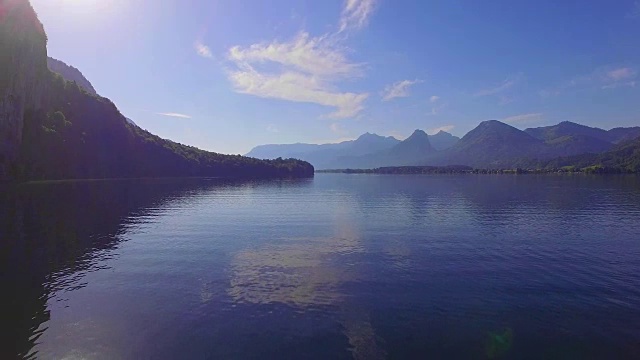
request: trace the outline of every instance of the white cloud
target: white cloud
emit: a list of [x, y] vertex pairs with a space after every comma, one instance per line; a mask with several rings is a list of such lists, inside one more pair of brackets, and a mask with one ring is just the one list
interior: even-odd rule
[[228, 58], [238, 64], [261, 64], [272, 62], [293, 70], [324, 77], [341, 78], [358, 76], [362, 74], [362, 65], [349, 62], [345, 55], [346, 49], [342, 48], [327, 36], [319, 37], [311, 37], [307, 32], [302, 32], [288, 42], [273, 41], [267, 44], [255, 44], [245, 48], [237, 46], [230, 48]]
[[634, 69], [627, 67], [620, 67], [607, 71], [606, 74], [607, 79], [614, 82], [631, 79], [636, 77], [637, 73]]
[[602, 89], [612, 89], [620, 87], [625, 87], [627, 86], [632, 87], [636, 87], [636, 80], [638, 73], [635, 69], [628, 67], [620, 67], [609, 70], [605, 74], [604, 85], [602, 85]]
[[186, 119], [191, 119], [192, 117], [188, 115], [177, 113], [157, 113], [155, 114], [169, 117], [183, 118]]
[[275, 125], [271, 124], [269, 124], [266, 129], [269, 132], [274, 133], [278, 133], [279, 131], [279, 130]]
[[[274, 41], [268, 44], [255, 44], [245, 48], [236, 46], [229, 49], [228, 58], [235, 64], [235, 70], [229, 71], [228, 76], [237, 92], [265, 98], [272, 98], [296, 102], [313, 103], [337, 109], [327, 116], [335, 118], [344, 118], [356, 116], [364, 107], [363, 103], [369, 95], [364, 93], [341, 92], [336, 89], [336, 82], [342, 79], [362, 76], [362, 65], [349, 62], [345, 54], [345, 50], [326, 37], [311, 37], [306, 33], [301, 33], [289, 42]], [[265, 64], [276, 65], [276, 69], [268, 72], [261, 69]]]
[[333, 107], [337, 110], [327, 116], [334, 118], [344, 118], [356, 116], [363, 108], [363, 103], [367, 98], [369, 94], [359, 94], [347, 92], [335, 92], [319, 78], [315, 76], [294, 72], [286, 72], [278, 74], [262, 74], [250, 68], [230, 72], [229, 77], [237, 92], [265, 98], [272, 98], [296, 102], [313, 103], [329, 107]]
[[422, 81], [417, 79], [415, 80], [406, 80], [400, 81], [386, 87], [381, 94], [383, 101], [388, 101], [394, 99], [394, 98], [407, 97], [409, 96], [410, 88], [414, 85]]
[[576, 76], [569, 80], [562, 83], [556, 87], [544, 90], [540, 92], [541, 96], [546, 97], [560, 94], [570, 90], [576, 91], [590, 89], [612, 89], [622, 87], [635, 87], [637, 83], [638, 72], [635, 68], [627, 66], [605, 66], [599, 68], [588, 74]]
[[535, 123], [541, 121], [543, 117], [543, 113], [530, 113], [528, 114], [522, 114], [509, 117], [503, 119], [503, 122], [510, 124], [520, 124]]
[[587, 76], [585, 80], [589, 80], [586, 85], [598, 85], [602, 89], [612, 89], [622, 87], [636, 87], [636, 80], [638, 76], [638, 72], [635, 68], [624, 66], [622, 67], [606, 67], [596, 70], [591, 76]]
[[[364, 76], [364, 64], [350, 61], [347, 56], [350, 50], [341, 44], [347, 37], [330, 34], [314, 37], [304, 31], [288, 41], [276, 41], [257, 43], [246, 47], [238, 46], [230, 47], [226, 58], [233, 64], [226, 73], [236, 92], [261, 97], [297, 102], [318, 104], [336, 109], [327, 117], [336, 118], [345, 118], [354, 117], [364, 109], [364, 103], [370, 94], [340, 90], [338, 84], [342, 81]], [[375, 0], [346, 0], [340, 19], [340, 31], [352, 28], [359, 28], [365, 25], [375, 6]]]
[[209, 58], [213, 58], [213, 55], [209, 47], [199, 41], [196, 41], [194, 45], [197, 54], [202, 57]]
[[340, 20], [340, 26], [339, 31], [341, 32], [350, 29], [359, 29], [367, 25], [369, 19], [375, 9], [377, 0], [345, 0]]
[[426, 114], [429, 115], [437, 115], [443, 111], [448, 105], [447, 103], [441, 101], [441, 97], [435, 95], [430, 97], [429, 102], [432, 104], [430, 113]]
[[430, 134], [436, 134], [441, 131], [448, 132], [450, 132], [456, 126], [452, 125], [446, 125], [431, 129], [428, 130], [429, 135]]
[[524, 75], [520, 73], [509, 77], [499, 84], [493, 87], [485, 89], [479, 91], [474, 94], [475, 97], [479, 97], [493, 95], [501, 93], [509, 89], [515, 85], [523, 79]]

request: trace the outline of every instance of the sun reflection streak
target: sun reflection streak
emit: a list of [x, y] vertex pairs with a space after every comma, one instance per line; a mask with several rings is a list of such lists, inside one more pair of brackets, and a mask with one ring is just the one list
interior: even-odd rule
[[378, 346], [375, 330], [371, 323], [368, 310], [352, 305], [341, 289], [349, 283], [367, 278], [362, 273], [363, 269], [353, 265], [353, 255], [365, 252], [360, 233], [346, 216], [337, 216], [335, 235], [330, 237], [288, 239], [277, 244], [264, 246], [258, 249], [251, 249], [238, 253], [231, 265], [232, 270], [231, 285], [227, 292], [236, 302], [243, 303], [263, 304], [282, 303], [297, 308], [305, 309], [330, 306], [338, 308], [337, 314], [338, 320], [344, 329], [344, 334], [348, 338], [354, 358], [359, 359], [375, 359], [384, 357], [384, 351]]

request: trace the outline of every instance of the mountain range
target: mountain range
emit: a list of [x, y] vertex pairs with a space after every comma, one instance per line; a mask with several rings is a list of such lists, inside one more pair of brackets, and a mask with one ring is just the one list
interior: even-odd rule
[[99, 95], [79, 70], [47, 57], [47, 34], [28, 0], [14, 0], [2, 3], [0, 15], [0, 136], [0, 180], [18, 180], [110, 178], [197, 176], [238, 177], [264, 178], [269, 177], [312, 177], [314, 170], [310, 163], [293, 159], [261, 160], [253, 158], [209, 152], [161, 138], [140, 128], [124, 117], [110, 100]]
[[256, 147], [246, 155], [260, 158], [295, 157], [308, 161], [319, 169], [362, 169], [388, 166], [463, 165], [482, 168], [508, 168], [528, 164], [537, 164], [557, 158], [562, 158], [585, 154], [602, 154], [636, 138], [640, 137], [640, 127], [618, 128], [604, 130], [566, 121], [555, 125], [521, 130], [497, 120], [484, 121], [460, 139], [443, 131], [433, 135], [427, 135], [423, 130], [417, 130], [405, 140], [401, 141], [391, 137], [385, 137], [367, 133], [355, 140], [334, 144], [315, 145], [311, 144], [265, 145]]
[[338, 143], [320, 144], [311, 144], [299, 143], [295, 144], [261, 145], [252, 149], [246, 156], [263, 159], [288, 158], [302, 159], [311, 163], [317, 168], [324, 169], [342, 167], [363, 168], [372, 166], [379, 162], [399, 163], [421, 161], [425, 154], [445, 150], [457, 143], [461, 139], [441, 130], [436, 135], [427, 135], [423, 130], [417, 130], [403, 142], [391, 136], [381, 136], [376, 134], [366, 133], [356, 139]]

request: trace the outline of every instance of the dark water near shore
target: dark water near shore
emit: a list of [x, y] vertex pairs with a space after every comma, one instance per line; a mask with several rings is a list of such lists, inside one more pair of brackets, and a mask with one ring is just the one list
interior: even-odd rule
[[308, 359], [497, 358], [512, 359], [640, 359], [640, 176], [473, 176], [417, 176], [318, 174], [315, 179], [294, 181], [236, 182], [209, 180], [106, 181], [47, 183], [0, 188], [0, 330], [2, 334], [0, 358], [13, 358], [17, 355], [49, 359], [260, 359], [271, 358]]

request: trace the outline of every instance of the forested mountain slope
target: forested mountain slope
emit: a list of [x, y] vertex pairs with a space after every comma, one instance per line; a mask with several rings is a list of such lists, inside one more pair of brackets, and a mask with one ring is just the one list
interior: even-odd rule
[[52, 179], [187, 176], [260, 177], [313, 176], [313, 167], [308, 163], [292, 159], [260, 160], [241, 156], [225, 155], [205, 151], [158, 137], [129, 123], [110, 100], [81, 90], [77, 83], [66, 81], [59, 75], [50, 71], [47, 66], [46, 34], [28, 0], [0, 0], [0, 178], [23, 180]]

